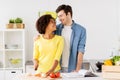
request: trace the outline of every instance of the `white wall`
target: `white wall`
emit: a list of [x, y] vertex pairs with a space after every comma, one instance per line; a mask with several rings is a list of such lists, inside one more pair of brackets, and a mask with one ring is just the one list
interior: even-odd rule
[[0, 28], [5, 28], [5, 26], [10, 18], [14, 18], [19, 17], [23, 18], [25, 24], [26, 30], [26, 48], [27, 60], [28, 60], [32, 59], [33, 45], [33, 38], [37, 33], [36, 29], [35, 28], [35, 22], [38, 17], [38, 12], [41, 11], [50, 10], [55, 11], [58, 5], [65, 4], [70, 4], [73, 8], [73, 19], [77, 22], [84, 26], [87, 30], [87, 37], [86, 52], [84, 57], [88, 59], [98, 59], [105, 58], [109, 57], [110, 53], [110, 50], [113, 48], [118, 48], [118, 37], [120, 21], [119, 18], [120, 18], [120, 14], [117, 13], [120, 13], [120, 6], [118, 6], [120, 3], [120, 1], [118, 0], [0, 0]]

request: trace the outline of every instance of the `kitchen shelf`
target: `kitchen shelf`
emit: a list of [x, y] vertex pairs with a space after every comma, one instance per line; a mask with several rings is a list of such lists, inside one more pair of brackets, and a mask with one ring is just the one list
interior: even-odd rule
[[[14, 75], [16, 75], [18, 74], [16, 73], [23, 74], [21, 73], [25, 72], [25, 29], [0, 29], [0, 73], [3, 73], [4, 79], [1, 80], [7, 80], [11, 79], [10, 77]], [[10, 73], [12, 74], [7, 74]], [[13, 73], [14, 71], [14, 74]]]

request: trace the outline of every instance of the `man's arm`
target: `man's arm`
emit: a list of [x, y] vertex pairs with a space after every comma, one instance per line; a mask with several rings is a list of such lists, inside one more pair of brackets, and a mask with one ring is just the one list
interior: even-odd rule
[[80, 40], [79, 39], [78, 50], [79, 51], [78, 54], [77, 59], [76, 70], [74, 70], [78, 72], [81, 68], [83, 60], [83, 56], [85, 51], [86, 37], [86, 31], [85, 27], [82, 31], [82, 34]]
[[76, 70], [74, 71], [78, 72], [81, 68], [83, 60], [83, 54], [84, 53], [80, 52], [79, 51], [77, 59]]

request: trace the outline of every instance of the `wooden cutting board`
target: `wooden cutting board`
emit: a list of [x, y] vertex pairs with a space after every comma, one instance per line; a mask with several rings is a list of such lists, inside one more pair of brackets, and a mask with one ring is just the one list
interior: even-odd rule
[[52, 78], [48, 77], [44, 78], [38, 77], [31, 75], [32, 76], [25, 75], [24, 75], [17, 76], [17, 79], [22, 80], [62, 80], [62, 77], [58, 78]]

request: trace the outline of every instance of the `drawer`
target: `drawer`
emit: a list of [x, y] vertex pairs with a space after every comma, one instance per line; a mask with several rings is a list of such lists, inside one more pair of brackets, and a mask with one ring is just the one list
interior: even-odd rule
[[12, 80], [16, 79], [17, 76], [22, 75], [22, 70], [5, 70], [5, 80]]

